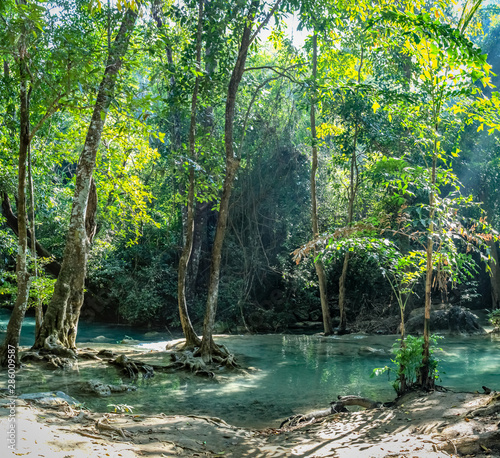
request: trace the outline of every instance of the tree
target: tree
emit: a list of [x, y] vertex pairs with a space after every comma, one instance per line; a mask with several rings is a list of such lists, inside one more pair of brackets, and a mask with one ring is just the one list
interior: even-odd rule
[[428, 13], [416, 14], [404, 14], [390, 11], [382, 14], [382, 18], [400, 26], [397, 30], [403, 36], [405, 50], [417, 61], [420, 73], [415, 83], [419, 89], [426, 97], [425, 118], [420, 124], [411, 123], [412, 128], [422, 136], [426, 156], [430, 161], [427, 166], [428, 182], [428, 219], [426, 253], [424, 336], [422, 364], [418, 383], [425, 389], [433, 389], [435, 380], [430, 360], [430, 333], [429, 324], [431, 307], [433, 276], [435, 262], [434, 251], [435, 244], [441, 244], [436, 225], [436, 212], [439, 201], [439, 168], [438, 161], [442, 161], [445, 154], [441, 141], [443, 125], [446, 119], [445, 112], [451, 113], [455, 109], [452, 100], [463, 94], [468, 95], [476, 91], [468, 85], [471, 78], [474, 82], [482, 77], [484, 85], [489, 85], [489, 66], [486, 62], [486, 56], [482, 55], [463, 34], [477, 7], [473, 6], [470, 10], [464, 11], [457, 30], [442, 22], [444, 15], [439, 8], [434, 8], [433, 13], [438, 19], [434, 21]]
[[124, 14], [122, 23], [110, 49], [104, 75], [100, 85], [82, 153], [78, 164], [71, 216], [66, 241], [62, 266], [55, 287], [53, 296], [48, 306], [42, 326], [35, 340], [34, 349], [61, 347], [71, 350], [75, 350], [78, 322], [82, 305], [89, 247], [94, 231], [91, 222], [95, 208], [88, 204], [92, 186], [92, 175], [96, 160], [97, 153], [107, 114], [112, 101], [118, 73], [123, 63], [137, 18], [137, 11], [128, 8]]
[[[318, 211], [317, 207], [318, 205], [316, 193], [316, 176], [318, 165], [318, 154], [316, 130], [315, 103], [316, 103], [314, 91], [311, 96], [310, 118], [312, 149], [312, 160], [310, 180], [311, 186], [311, 197], [312, 211], [311, 215], [313, 234], [314, 239], [319, 236]], [[317, 258], [316, 249], [314, 253], [315, 257], [314, 262], [319, 284], [320, 296], [324, 331], [325, 335], [329, 335], [333, 333], [332, 323], [329, 308], [327, 290], [327, 282], [325, 269], [321, 260]], [[312, 69], [312, 74], [313, 88], [316, 83], [317, 75], [317, 56], [318, 48], [316, 31], [314, 33], [312, 39], [313, 56]], [[341, 319], [340, 329], [345, 329], [345, 314], [341, 307]], [[342, 321], [342, 317], [344, 317], [344, 321]]]
[[185, 231], [185, 242], [179, 262], [178, 273], [178, 301], [180, 318], [182, 327], [186, 340], [186, 348], [193, 348], [200, 345], [201, 341], [194, 330], [188, 312], [186, 296], [186, 281], [188, 264], [192, 252], [194, 235], [195, 197], [195, 168], [196, 154], [195, 150], [197, 102], [201, 71], [202, 32], [203, 22], [203, 10], [204, 0], [199, 0], [198, 9], [198, 19], [196, 39], [196, 71], [197, 73], [191, 101], [191, 115], [189, 133], [189, 158], [190, 162], [189, 171], [189, 178], [187, 202], [187, 219]]
[[214, 355], [228, 357], [227, 353], [216, 346], [212, 337], [215, 320], [219, 286], [222, 248], [225, 236], [229, 211], [229, 203], [235, 178], [240, 164], [241, 156], [235, 156], [233, 135], [236, 104], [236, 96], [244, 72], [248, 53], [250, 46], [260, 31], [268, 22], [280, 5], [281, 0], [277, 0], [258, 27], [253, 30], [260, 6], [260, 0], [252, 0], [245, 18], [237, 56], [228, 86], [225, 110], [224, 142], [225, 148], [225, 162], [226, 168], [219, 208], [216, 232], [212, 250], [209, 282], [205, 317], [203, 327], [203, 334], [202, 343], [198, 353], [205, 362], [211, 362]]
[[[19, 99], [20, 113], [18, 174], [17, 205], [18, 233], [18, 252], [16, 266], [16, 272], [18, 289], [16, 301], [7, 329], [7, 333], [0, 354], [0, 364], [6, 366], [10, 361], [11, 349], [15, 347], [15, 364], [19, 363], [17, 347], [18, 348], [22, 323], [27, 307], [31, 280], [31, 276], [28, 271], [27, 260], [28, 245], [27, 230], [26, 183], [27, 162], [30, 139], [29, 92], [28, 45], [27, 41], [29, 32], [27, 18], [21, 16], [21, 27], [18, 42], [18, 52], [16, 58], [19, 69], [20, 80]], [[19, 4], [20, 9], [26, 7], [26, 3], [22, 0]]]

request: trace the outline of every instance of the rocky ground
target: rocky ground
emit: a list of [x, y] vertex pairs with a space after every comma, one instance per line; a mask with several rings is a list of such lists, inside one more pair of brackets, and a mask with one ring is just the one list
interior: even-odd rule
[[17, 449], [8, 450], [7, 436], [9, 408], [7, 398], [0, 401], [0, 456], [25, 456], [59, 458], [84, 457], [174, 457], [178, 456], [191, 457], [354, 457], [442, 457], [455, 456], [500, 457], [500, 394], [493, 392], [489, 394], [442, 392], [437, 391], [429, 394], [414, 392], [402, 398], [392, 407], [336, 414], [318, 421], [287, 429], [248, 430], [231, 426], [217, 418], [185, 416], [114, 414], [101, 415], [82, 410], [56, 397], [39, 401], [17, 400], [16, 415]]

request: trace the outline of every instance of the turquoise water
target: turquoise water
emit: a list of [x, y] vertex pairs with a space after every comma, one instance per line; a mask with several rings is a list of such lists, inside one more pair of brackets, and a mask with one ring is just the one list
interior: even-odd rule
[[[77, 381], [96, 379], [110, 383], [131, 383], [121, 377], [114, 367], [75, 369], [67, 371], [47, 372], [32, 367], [17, 373], [18, 393], [61, 390], [77, 398], [91, 408], [100, 411], [109, 411], [108, 404], [126, 404], [134, 407], [134, 413], [188, 414], [217, 416], [234, 425], [259, 428], [279, 425], [280, 421], [292, 414], [326, 407], [338, 395], [355, 394], [383, 401], [394, 399], [394, 392], [385, 375], [370, 380], [372, 370], [390, 363], [390, 349], [397, 336], [376, 336], [354, 335], [328, 337], [296, 335], [257, 335], [253, 336], [221, 336], [216, 339], [236, 355], [243, 366], [250, 368], [246, 374], [236, 374], [229, 371], [220, 371], [217, 380], [207, 380], [182, 373], [170, 374], [157, 373], [153, 379], [137, 381], [138, 391], [98, 399], [85, 397], [78, 390]], [[440, 385], [463, 391], [481, 391], [482, 384], [500, 391], [500, 342], [486, 336], [480, 337], [445, 338], [440, 343], [443, 375]], [[79, 340], [91, 341], [100, 335], [110, 340], [104, 347], [118, 351], [125, 346], [115, 343], [126, 335], [138, 339], [140, 343], [126, 346], [149, 352], [148, 359], [161, 363], [169, 362], [168, 354], [162, 352], [170, 335], [145, 335], [147, 331], [124, 328], [91, 325], [87, 330], [84, 325]]]

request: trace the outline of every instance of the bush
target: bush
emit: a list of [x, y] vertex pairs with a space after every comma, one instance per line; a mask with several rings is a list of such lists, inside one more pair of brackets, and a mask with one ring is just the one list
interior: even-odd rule
[[[419, 337], [415, 337], [408, 335], [405, 340], [403, 345], [401, 345], [401, 339], [397, 339], [396, 343], [393, 346], [393, 352], [395, 356], [391, 361], [394, 365], [394, 367], [385, 366], [384, 368], [377, 368], [372, 371], [371, 378], [387, 372], [395, 374], [395, 380], [391, 383], [397, 394], [401, 395], [405, 392], [413, 388], [417, 383], [422, 365], [422, 351], [424, 339], [423, 336]], [[433, 356], [436, 349], [440, 350], [437, 346], [437, 341], [443, 337], [434, 335], [430, 337], [430, 372], [436, 380], [440, 379], [438, 367], [439, 360]]]
[[496, 329], [500, 328], [500, 309], [495, 309], [497, 310], [489, 311], [488, 315], [488, 320], [492, 326]]

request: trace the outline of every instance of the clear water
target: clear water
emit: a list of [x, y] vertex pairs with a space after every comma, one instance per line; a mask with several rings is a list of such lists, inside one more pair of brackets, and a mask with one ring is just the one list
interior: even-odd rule
[[[60, 390], [75, 397], [96, 411], [110, 411], [109, 404], [126, 404], [132, 406], [135, 413], [191, 414], [217, 416], [234, 425], [258, 428], [279, 425], [280, 421], [292, 414], [326, 407], [339, 395], [354, 394], [385, 401], [394, 399], [394, 392], [386, 376], [370, 378], [373, 369], [390, 363], [390, 350], [397, 336], [375, 336], [353, 335], [334, 337], [295, 335], [258, 335], [254, 336], [222, 336], [216, 339], [237, 355], [243, 366], [252, 368], [245, 374], [236, 374], [229, 371], [221, 371], [218, 381], [202, 379], [182, 373], [172, 374], [157, 373], [153, 379], [136, 381], [139, 390], [106, 398], [91, 398], [80, 394], [77, 384], [83, 380], [96, 379], [109, 383], [131, 383], [119, 375], [114, 367], [89, 368], [50, 372], [32, 368], [17, 373], [18, 393]], [[481, 390], [482, 384], [500, 391], [500, 341], [486, 337], [446, 338], [440, 342], [443, 351], [438, 355], [441, 359], [443, 372], [441, 384], [456, 390], [471, 391]], [[146, 331], [116, 327], [91, 325], [88, 329], [83, 325], [78, 340], [90, 342], [98, 336], [104, 336], [110, 341], [104, 346], [118, 352], [126, 346], [115, 343], [126, 335], [141, 341], [132, 347], [148, 352], [147, 359], [158, 364], [169, 362], [168, 354], [154, 350], [164, 350], [168, 335], [145, 336]], [[28, 335], [25, 344], [32, 343], [29, 324], [24, 330]], [[368, 354], [366, 347], [370, 347], [377, 352]]]

